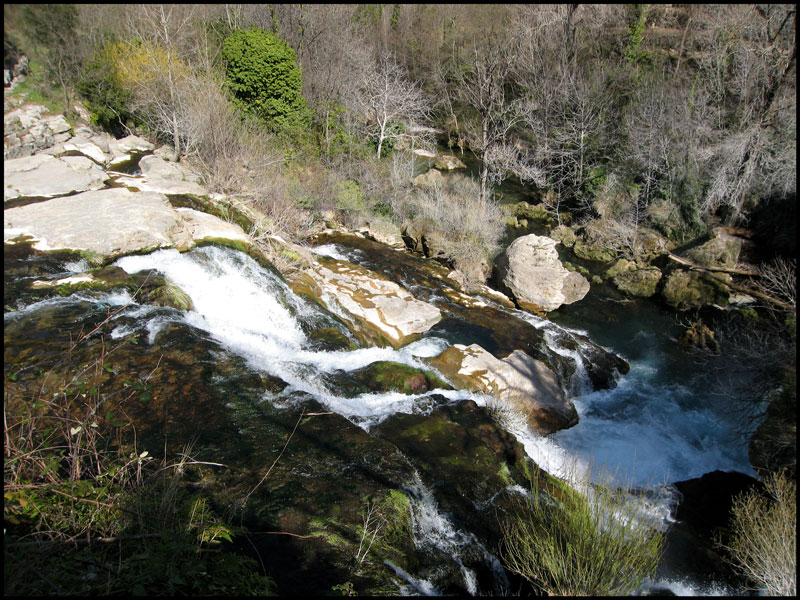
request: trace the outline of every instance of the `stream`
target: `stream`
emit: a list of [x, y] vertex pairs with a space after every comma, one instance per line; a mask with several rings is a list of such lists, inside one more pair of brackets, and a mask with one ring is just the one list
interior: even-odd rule
[[[182, 254], [172, 249], [119, 259], [115, 264], [130, 274], [152, 269], [168, 277], [192, 299], [194, 310], [182, 311], [138, 303], [126, 292], [82, 292], [34, 301], [5, 315], [6, 341], [23, 332], [38, 331], [36, 321], [55, 329], [97, 322], [114, 309], [107, 333], [110, 341], [136, 338], [140, 349], [168, 346], [178, 330], [192, 336], [188, 346], [209, 347], [209, 356], [228, 356], [232, 372], [246, 370], [281, 385], [268, 386], [247, 410], [233, 391], [227, 406], [233, 409], [230, 425], [219, 416], [197, 413], [196, 418], [220, 421], [219, 431], [257, 437], [256, 424], [271, 417], [285, 419], [311, 400], [323, 410], [343, 417], [340, 427], [357, 426], [365, 437], [394, 440], [397, 419], [430, 416], [468, 399], [481, 408], [492, 402], [482, 395], [438, 388], [414, 394], [348, 388], [351, 374], [381, 360], [428, 370], [425, 359], [436, 356], [453, 343], [488, 343], [481, 331], [455, 319], [445, 319], [420, 339], [400, 349], [382, 348], [331, 349], [313, 339], [313, 332], [329, 328], [354, 345], [353, 338], [337, 316], [294, 294], [278, 276], [239, 251], [208, 245]], [[646, 301], [618, 302], [592, 292], [583, 301], [557, 310], [548, 321], [517, 310], [492, 307], [544, 333], [550, 352], [572, 365], [571, 395], [581, 420], [573, 427], [543, 438], [511, 422], [507, 426], [533, 461], [549, 473], [576, 482], [597, 477], [601, 470], [637, 487], [666, 485], [717, 470], [733, 470], [753, 475], [747, 456], [747, 444], [728, 413], [702, 390], [691, 386], [692, 363], [674, 340], [680, 329], [673, 315]], [[464, 592], [475, 595], [509, 590], [509, 583], [496, 555], [472, 533], [461, 529], [432, 487], [415, 473], [407, 477], [402, 491], [410, 498], [414, 542], [424, 561], [404, 568], [387, 558], [384, 563], [397, 575], [395, 593], [415, 595]], [[446, 299], [397, 263], [389, 264], [379, 256], [337, 239], [324, 241], [314, 250], [319, 254], [346, 260], [392, 275], [414, 294], [426, 295], [426, 300], [443, 306]], [[626, 359], [632, 368], [610, 389], [593, 389], [580, 346], [582, 335]], [[728, 587], [677, 577], [666, 563], [648, 587], [667, 588], [679, 595], [736, 593]], [[675, 498], [668, 494], [652, 507], [654, 518], [669, 528]], [[85, 270], [83, 263], [61, 263], [61, 274]], [[226, 452], [235, 452], [232, 440], [211, 440]], [[269, 461], [267, 450], [254, 443], [252, 453]], [[176, 376], [181, 379], [204, 361], [198, 360]], [[232, 374], [230, 390], [240, 385]], [[208, 385], [215, 385], [220, 376], [215, 374]], [[35, 333], [46, 341], [48, 333]]]

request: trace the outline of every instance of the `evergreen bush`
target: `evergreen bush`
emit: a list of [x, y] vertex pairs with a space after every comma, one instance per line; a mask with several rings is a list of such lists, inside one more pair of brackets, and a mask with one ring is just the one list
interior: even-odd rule
[[227, 64], [226, 71], [229, 87], [234, 96], [238, 106], [259, 116], [275, 131], [284, 131], [298, 128], [307, 124], [311, 117], [301, 92], [302, 88], [301, 71], [297, 64], [296, 53], [273, 34], [265, 30], [253, 28], [248, 30], [236, 30], [224, 40], [222, 52]]

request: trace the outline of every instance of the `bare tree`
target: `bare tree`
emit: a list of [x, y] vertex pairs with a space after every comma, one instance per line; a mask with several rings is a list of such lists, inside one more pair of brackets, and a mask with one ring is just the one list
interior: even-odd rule
[[361, 103], [362, 109], [373, 124], [373, 135], [377, 141], [377, 158], [381, 157], [383, 145], [388, 139], [395, 139], [401, 136], [401, 132], [392, 128], [392, 123], [401, 122], [411, 125], [424, 118], [430, 113], [430, 104], [418, 85], [408, 80], [405, 71], [391, 55], [383, 55], [378, 61], [374, 71], [367, 73], [361, 83]]
[[194, 86], [191, 76], [191, 71], [179, 55], [192, 38], [192, 23], [195, 7], [191, 5], [141, 5], [128, 12], [127, 29], [131, 39], [142, 40], [144, 45], [132, 51], [132, 56], [137, 59], [128, 64], [124, 79], [134, 95], [133, 107], [138, 110], [155, 131], [171, 137], [173, 148], [173, 161], [181, 156], [182, 147], [181, 122], [185, 117]]
[[[469, 147], [481, 161], [480, 180], [480, 201], [487, 199], [490, 177], [490, 171], [494, 171], [492, 178], [495, 184], [505, 178], [503, 167], [513, 166], [504, 161], [509, 155], [508, 150], [501, 150], [500, 146], [509, 143], [512, 129], [523, 121], [523, 104], [509, 93], [514, 63], [516, 59], [517, 43], [513, 40], [504, 40], [498, 35], [490, 32], [474, 39], [466, 50], [454, 49], [449, 77], [455, 98], [460, 104], [470, 109], [474, 115], [474, 125], [465, 124], [465, 134]], [[515, 161], [519, 166], [523, 163]]]

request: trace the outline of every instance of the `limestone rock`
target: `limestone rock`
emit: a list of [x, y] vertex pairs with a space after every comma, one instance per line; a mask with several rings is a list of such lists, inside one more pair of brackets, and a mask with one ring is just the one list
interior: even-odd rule
[[560, 386], [556, 374], [542, 362], [531, 357], [521, 350], [516, 350], [504, 359], [498, 359], [477, 344], [466, 346], [457, 343], [429, 361], [436, 368], [457, 387], [488, 394], [522, 413], [531, 429], [543, 433], [548, 433], [573, 426], [578, 422], [577, 411]]
[[686, 251], [685, 256], [694, 262], [706, 267], [713, 267], [732, 268], [736, 266], [743, 243], [742, 239], [728, 233], [722, 228], [711, 229], [706, 237], [707, 241]]
[[84, 137], [74, 136], [67, 142], [63, 144], [63, 149], [67, 152], [76, 152], [89, 158], [99, 165], [105, 165], [106, 161], [106, 155], [104, 151], [94, 143]]
[[651, 297], [655, 292], [658, 284], [662, 277], [662, 273], [657, 267], [651, 266], [644, 266], [634, 262], [625, 259], [621, 259], [616, 262], [606, 271], [606, 276], [610, 277], [615, 286], [624, 293], [635, 296], [642, 297]]
[[556, 240], [569, 249], [575, 244], [576, 238], [575, 232], [568, 226], [562, 224], [554, 228], [549, 234], [550, 237]]
[[361, 326], [372, 330], [376, 343], [387, 342], [396, 349], [417, 338], [441, 319], [441, 312], [434, 306], [416, 299], [407, 291], [398, 285], [365, 268], [335, 259], [325, 259], [305, 271], [319, 290], [321, 299], [328, 304], [333, 304], [345, 312]]
[[466, 165], [456, 156], [449, 154], [442, 154], [437, 156], [434, 165], [435, 168], [443, 171], [448, 171], [458, 169], [465, 169]]
[[29, 235], [35, 239], [34, 247], [40, 250], [64, 249], [88, 251], [106, 257], [116, 257], [135, 252], [173, 246], [172, 231], [179, 225], [177, 213], [163, 195], [152, 193], [136, 193], [120, 188], [86, 192], [4, 210], [4, 238], [6, 242], [20, 235]]
[[4, 161], [4, 201], [22, 198], [52, 198], [72, 193], [100, 189], [109, 176], [91, 160], [81, 157], [69, 157], [57, 158], [43, 154]]
[[556, 309], [563, 304], [570, 304], [583, 298], [589, 290], [590, 284], [580, 273], [568, 271], [560, 261], [555, 247], [557, 242], [551, 238], [532, 234], [518, 238], [501, 254], [496, 263], [496, 281], [500, 290], [510, 296], [521, 308], [535, 312], [548, 312]]
[[224, 221], [216, 216], [188, 208], [177, 208], [176, 211], [186, 227], [192, 246], [203, 241], [211, 241], [223, 239], [241, 242], [249, 245], [252, 240], [238, 225]]
[[[725, 284], [709, 275], [692, 271], [675, 270], [667, 276], [666, 282], [661, 293], [668, 305], [679, 310], [687, 310], [709, 305], [714, 305], [723, 307], [729, 304], [730, 290]], [[719, 275], [715, 276], [726, 279], [730, 279], [729, 275]]]
[[204, 196], [208, 195], [208, 191], [198, 183], [200, 176], [180, 164], [168, 162], [156, 156], [148, 155], [143, 157], [139, 163], [141, 175], [133, 177], [119, 177], [116, 182], [133, 190], [155, 192], [167, 195], [185, 195]]
[[109, 140], [108, 145], [108, 151], [110, 158], [107, 163], [109, 168], [116, 168], [132, 160], [134, 156], [152, 153], [155, 146], [142, 138], [134, 135], [130, 135], [118, 140]]
[[438, 169], [433, 168], [428, 171], [415, 177], [413, 180], [413, 184], [418, 187], [433, 187], [437, 185], [442, 185], [444, 180], [442, 173]]

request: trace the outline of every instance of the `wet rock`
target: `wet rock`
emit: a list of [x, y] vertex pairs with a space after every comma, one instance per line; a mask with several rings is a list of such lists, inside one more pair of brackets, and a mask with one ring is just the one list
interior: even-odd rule
[[[478, 407], [473, 401], [461, 401], [440, 406], [427, 415], [396, 413], [373, 429], [374, 435], [395, 445], [408, 459], [433, 493], [440, 510], [451, 518], [455, 526], [473, 532], [489, 552], [495, 552], [501, 538], [498, 516], [511, 507], [517, 495], [512, 486], [529, 487], [528, 476], [536, 468], [515, 438], [498, 425], [484, 408]], [[481, 590], [499, 592], [494, 586], [479, 555], [474, 551], [461, 557], [465, 565], [477, 571]]]
[[712, 577], [718, 580], [720, 574], [729, 585], [741, 584], [738, 577], [726, 563], [715, 544], [715, 537], [727, 535], [731, 514], [731, 508], [734, 497], [762, 484], [743, 473], [715, 471], [701, 477], [674, 483], [681, 496], [675, 514], [676, 523], [668, 531], [667, 559], [676, 571], [684, 575], [689, 575], [697, 580], [709, 583]]
[[397, 391], [408, 395], [422, 394], [434, 389], [453, 389], [447, 383], [443, 381], [433, 372], [416, 368], [403, 364], [385, 361], [378, 361], [360, 369], [352, 371], [341, 377], [337, 378], [336, 389], [349, 397], [372, 391], [382, 392]]
[[501, 361], [476, 344], [468, 346], [455, 344], [429, 362], [457, 387], [489, 394], [524, 415], [531, 429], [544, 433], [548, 433], [573, 426], [578, 422], [577, 411], [562, 389], [556, 374], [541, 361], [532, 358], [521, 350], [516, 350]]
[[346, 262], [323, 258], [306, 272], [320, 291], [317, 297], [323, 299], [326, 295], [360, 325], [373, 331], [377, 343], [399, 347], [416, 339], [441, 319], [441, 312], [434, 306], [416, 299], [398, 284], [388, 280], [369, 270]]
[[570, 304], [583, 298], [589, 290], [590, 284], [580, 273], [568, 271], [559, 260], [555, 240], [544, 236], [528, 235], [516, 239], [498, 258], [495, 264], [495, 280], [500, 290], [510, 296], [521, 308], [534, 312], [548, 312], [554, 310], [563, 304]]

